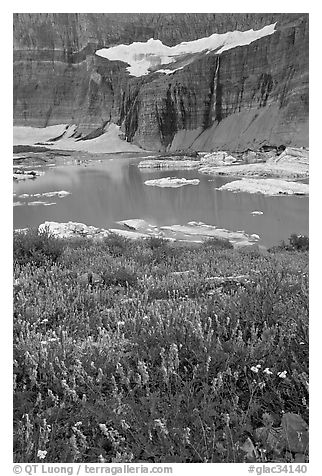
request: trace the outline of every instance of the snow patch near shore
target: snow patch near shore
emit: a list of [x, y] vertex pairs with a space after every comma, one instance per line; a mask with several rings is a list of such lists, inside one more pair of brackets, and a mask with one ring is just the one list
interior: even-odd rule
[[265, 26], [259, 30], [235, 31], [219, 34], [215, 34], [195, 40], [181, 43], [171, 47], [163, 44], [160, 40], [151, 38], [146, 42], [135, 42], [129, 45], [123, 44], [108, 48], [103, 48], [96, 51], [96, 55], [107, 59], [111, 61], [121, 61], [128, 64], [127, 71], [133, 76], [139, 77], [149, 74], [152, 69], [167, 74], [171, 74], [176, 70], [185, 67], [179, 64], [178, 68], [164, 69], [159, 69], [160, 65], [171, 64], [177, 62], [187, 55], [194, 55], [203, 52], [207, 53], [213, 51], [220, 55], [224, 51], [240, 46], [247, 45], [260, 38], [271, 35], [275, 32], [275, 27], [276, 23]]
[[67, 129], [69, 127], [68, 124], [59, 124], [61, 125], [48, 126], [43, 128], [19, 126], [13, 126], [13, 145], [33, 145], [38, 142], [48, 141], [63, 134]]
[[[43, 147], [53, 150], [68, 150], [83, 151], [93, 153], [137, 152], [142, 152], [142, 149], [120, 138], [120, 126], [110, 123], [106, 127], [102, 135], [92, 139], [84, 140], [75, 139], [72, 135], [76, 132], [76, 126], [63, 124], [58, 126], [51, 126], [43, 128], [25, 127], [20, 127], [14, 126], [13, 131], [13, 145], [29, 145]], [[61, 136], [63, 136], [54, 142], [49, 140]]]

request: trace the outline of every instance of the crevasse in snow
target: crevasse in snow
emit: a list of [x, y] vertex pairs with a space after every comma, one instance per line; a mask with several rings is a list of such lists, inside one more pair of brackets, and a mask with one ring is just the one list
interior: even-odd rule
[[229, 32], [222, 34], [213, 34], [209, 36], [188, 42], [184, 42], [172, 47], [163, 44], [160, 40], [150, 39], [146, 42], [135, 42], [129, 45], [119, 45], [109, 48], [104, 48], [96, 51], [96, 54], [111, 61], [121, 61], [129, 64], [128, 70], [130, 74], [137, 77], [149, 74], [152, 70], [161, 72], [167, 74], [173, 73], [176, 69], [183, 69], [182, 64], [178, 68], [164, 69], [158, 69], [162, 65], [174, 63], [183, 58], [184, 55], [189, 55], [204, 52], [215, 51], [218, 55], [225, 51], [240, 46], [247, 45], [260, 38], [273, 34], [275, 30], [276, 23], [265, 26], [261, 30], [235, 31]]

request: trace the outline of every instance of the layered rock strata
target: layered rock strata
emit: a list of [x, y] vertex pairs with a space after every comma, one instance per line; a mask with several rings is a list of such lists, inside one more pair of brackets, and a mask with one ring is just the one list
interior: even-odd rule
[[[243, 150], [247, 148], [257, 148], [265, 144], [303, 146], [308, 146], [308, 14], [77, 14], [14, 14], [14, 124], [38, 127], [59, 124], [76, 124], [75, 137], [84, 140], [100, 135], [109, 124], [113, 123], [121, 127], [123, 139], [147, 150]], [[129, 64], [119, 61], [110, 61], [94, 54], [98, 49], [155, 38], [170, 46], [204, 37], [211, 34], [237, 30], [258, 29], [275, 22], [277, 27], [274, 34], [257, 40], [249, 45], [234, 48], [218, 55], [214, 52], [197, 54], [191, 63], [171, 74], [153, 72], [143, 77], [132, 77], [126, 69]]]

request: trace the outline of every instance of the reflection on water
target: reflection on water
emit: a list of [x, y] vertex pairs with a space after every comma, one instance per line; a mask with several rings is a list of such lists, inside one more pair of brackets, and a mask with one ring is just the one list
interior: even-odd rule
[[[74, 221], [105, 228], [116, 227], [116, 221], [134, 218], [142, 218], [156, 225], [184, 224], [193, 220], [236, 231], [243, 230], [248, 233], [257, 233], [261, 238], [261, 243], [269, 247], [283, 239], [287, 240], [291, 233], [308, 234], [308, 197], [269, 197], [258, 194], [236, 193], [215, 190], [216, 188], [233, 179], [220, 177], [214, 179], [200, 174], [196, 171], [173, 171], [139, 170], [136, 165], [140, 159], [133, 159], [118, 154], [106, 156], [100, 161], [92, 161], [86, 165], [60, 165], [56, 167], [44, 167], [45, 174], [39, 178], [14, 184], [14, 201], [26, 204], [14, 207], [14, 228], [36, 226], [45, 221]], [[144, 180], [170, 176], [200, 179], [200, 184], [171, 189], [145, 186]], [[27, 203], [39, 199], [30, 197], [24, 199], [18, 196], [24, 194], [37, 194], [61, 190], [71, 191], [71, 195], [61, 198], [55, 197], [56, 206], [28, 206]], [[250, 215], [253, 210], [263, 211], [263, 215]], [[52, 198], [47, 198], [48, 202], [53, 202]]]

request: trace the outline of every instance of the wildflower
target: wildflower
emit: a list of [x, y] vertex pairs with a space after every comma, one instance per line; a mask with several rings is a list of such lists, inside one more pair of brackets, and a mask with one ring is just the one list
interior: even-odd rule
[[282, 372], [278, 372], [277, 374], [280, 378], [285, 379], [286, 377], [287, 372], [286, 370]]
[[186, 444], [190, 445], [190, 437], [191, 429], [189, 427], [185, 427], [183, 430], [183, 438]]
[[173, 343], [174, 344], [171, 344], [169, 352], [169, 370], [172, 374], [179, 366], [179, 362], [178, 349], [177, 345]]
[[271, 372], [269, 368], [266, 368], [262, 371], [266, 374], [269, 375], [273, 374], [272, 370]]
[[259, 370], [257, 366], [252, 366], [250, 370], [255, 373], [258, 373]]
[[161, 420], [162, 419], [155, 419], [154, 422], [154, 428], [158, 428], [159, 429], [162, 436], [167, 437], [169, 433], [166, 424], [166, 422]]
[[139, 361], [138, 364], [138, 369], [141, 375], [144, 386], [145, 385], [148, 383], [149, 379], [149, 375], [148, 370], [146, 365], [143, 361]]
[[108, 430], [106, 426], [106, 424], [99, 424], [99, 427], [102, 432], [105, 436], [108, 436]]
[[45, 459], [46, 455], [47, 455], [47, 451], [45, 450], [41, 451], [43, 450], [38, 450], [37, 457], [42, 460]]
[[97, 384], [98, 383], [102, 382], [104, 376], [103, 372], [101, 368], [99, 368], [98, 371], [98, 375], [96, 379]]
[[230, 422], [230, 417], [229, 413], [225, 413], [223, 416], [224, 424], [225, 422], [226, 426], [229, 426]]
[[130, 425], [128, 425], [124, 419], [122, 420], [121, 421], [121, 426], [123, 430], [127, 430], [130, 429]]

